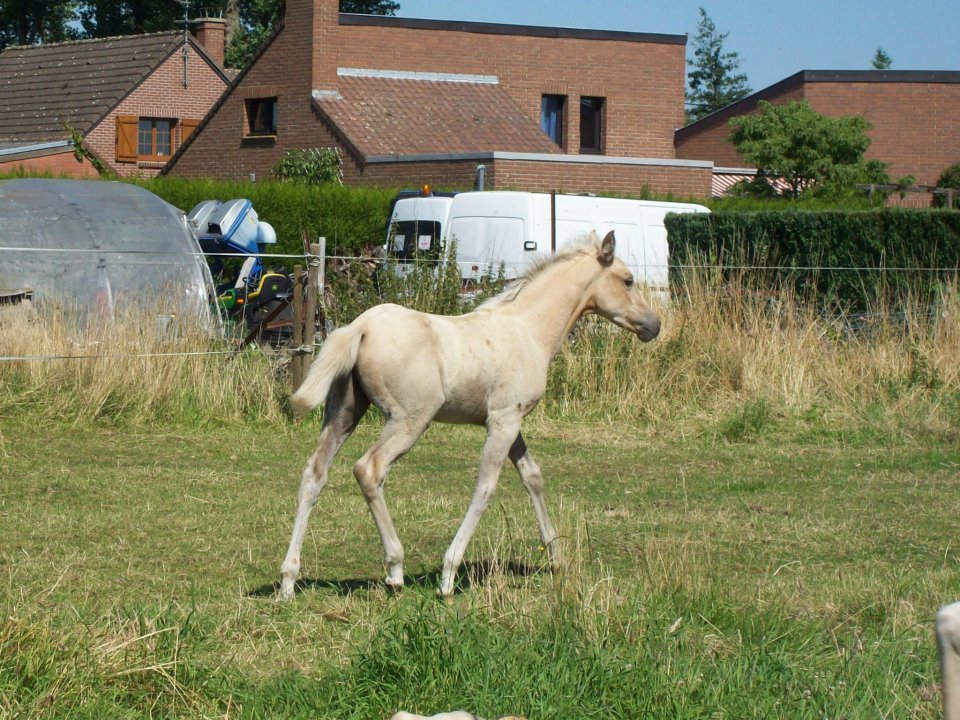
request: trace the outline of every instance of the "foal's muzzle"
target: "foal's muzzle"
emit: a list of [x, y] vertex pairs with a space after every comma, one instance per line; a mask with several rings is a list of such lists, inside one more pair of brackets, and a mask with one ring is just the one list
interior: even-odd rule
[[635, 324], [634, 330], [641, 341], [648, 342], [656, 338], [660, 334], [661, 322], [659, 317], [652, 313], [648, 316]]

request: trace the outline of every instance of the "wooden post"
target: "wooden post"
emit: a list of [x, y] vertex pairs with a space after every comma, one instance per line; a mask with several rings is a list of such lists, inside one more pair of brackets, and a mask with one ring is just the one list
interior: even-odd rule
[[307, 291], [303, 311], [303, 345], [312, 349], [302, 355], [302, 374], [306, 374], [312, 362], [313, 351], [316, 341], [316, 313], [318, 284], [320, 271], [323, 261], [321, 253], [321, 247], [319, 243], [312, 243], [310, 247], [310, 256], [308, 274]]
[[293, 337], [293, 351], [291, 377], [292, 390], [296, 391], [302, 382], [303, 376], [303, 356], [299, 349], [303, 343], [303, 298], [302, 294], [303, 278], [303, 267], [297, 263], [294, 267], [293, 280], [293, 306], [294, 310]]

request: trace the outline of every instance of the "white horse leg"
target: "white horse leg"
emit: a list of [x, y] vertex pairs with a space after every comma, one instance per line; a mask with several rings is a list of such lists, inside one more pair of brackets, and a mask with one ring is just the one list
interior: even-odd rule
[[387, 569], [386, 584], [391, 587], [402, 587], [404, 583], [403, 572], [404, 552], [385, 502], [383, 484], [392, 464], [410, 449], [429, 424], [418, 420], [389, 418], [377, 441], [354, 466], [354, 474], [362, 491], [379, 532], [384, 549]]
[[960, 601], [941, 608], [937, 615], [936, 630], [940, 658], [943, 699], [943, 720], [960, 720]]
[[494, 494], [502, 465], [519, 430], [520, 418], [496, 424], [488, 425], [488, 432], [481, 458], [477, 484], [468, 510], [444, 557], [440, 591], [440, 595], [446, 597], [453, 594], [455, 575], [461, 563], [467, 546], [482, 515]]
[[347, 379], [334, 386], [328, 396], [323, 425], [317, 448], [303, 469], [298, 495], [298, 503], [292, 535], [286, 556], [281, 567], [281, 581], [280, 598], [290, 599], [294, 596], [295, 582], [299, 573], [301, 549], [311, 511], [327, 481], [327, 471], [339, 449], [350, 435], [369, 406], [369, 401], [355, 387], [351, 379]]
[[518, 434], [509, 452], [509, 456], [530, 496], [538, 524], [541, 539], [553, 569], [559, 569], [561, 561], [560, 549], [556, 541], [558, 536], [550, 520], [543, 495], [544, 481], [540, 468], [528, 450], [522, 434]]

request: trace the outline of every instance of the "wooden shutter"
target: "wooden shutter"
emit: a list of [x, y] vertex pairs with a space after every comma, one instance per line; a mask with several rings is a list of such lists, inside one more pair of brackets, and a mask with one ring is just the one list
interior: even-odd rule
[[180, 121], [181, 129], [181, 145], [185, 143], [189, 137], [193, 134], [200, 122], [200, 120], [194, 119], [183, 119]]
[[138, 116], [131, 116], [121, 115], [116, 117], [116, 150], [115, 154], [117, 162], [136, 162], [138, 155]]

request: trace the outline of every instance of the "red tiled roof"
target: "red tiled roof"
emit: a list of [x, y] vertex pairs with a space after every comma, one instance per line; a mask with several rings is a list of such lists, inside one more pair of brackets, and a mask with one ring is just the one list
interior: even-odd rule
[[[150, 34], [6, 48], [0, 56], [0, 138], [7, 140], [49, 140], [69, 137], [64, 122], [84, 135], [147, 77], [183, 43], [183, 33], [177, 30]], [[200, 52], [199, 46], [191, 40], [191, 45]]]
[[563, 152], [516, 103], [503, 87], [490, 78], [475, 80], [460, 75], [428, 80], [417, 76], [364, 74], [360, 70], [357, 75], [343, 74], [338, 78], [338, 95], [317, 97], [315, 105], [337, 129], [351, 146], [364, 157], [390, 155], [445, 154], [491, 151], [558, 153]]

